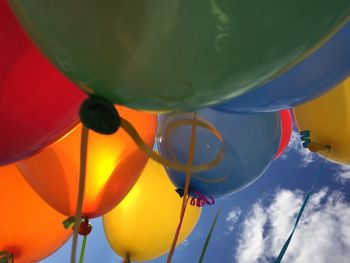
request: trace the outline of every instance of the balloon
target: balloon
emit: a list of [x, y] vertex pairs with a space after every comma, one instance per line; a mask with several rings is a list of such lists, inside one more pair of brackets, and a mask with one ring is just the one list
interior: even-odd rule
[[[224, 150], [224, 158], [217, 166], [205, 172], [193, 173], [191, 177], [190, 190], [194, 190], [204, 195], [209, 195], [215, 197], [219, 197], [243, 188], [258, 178], [265, 170], [273, 159], [277, 151], [280, 141], [281, 132], [279, 113], [268, 113], [248, 115], [239, 115], [222, 113], [209, 109], [204, 109], [197, 112], [198, 118], [204, 119], [214, 125], [223, 138]], [[178, 161], [185, 164], [187, 163], [190, 140], [191, 126], [185, 126], [175, 129], [170, 132], [169, 125], [176, 121], [193, 118], [193, 113], [180, 113], [163, 115], [159, 118], [159, 132], [158, 147], [161, 154], [167, 158]], [[221, 142], [206, 130], [197, 126], [195, 152], [193, 165], [203, 164], [213, 159], [217, 154], [218, 150], [221, 146]], [[185, 173], [167, 169], [168, 175], [177, 188], [183, 189], [185, 177]]]
[[[120, 128], [115, 134], [107, 136], [89, 131], [87, 158], [86, 180], [82, 213], [83, 218], [91, 218], [100, 216], [110, 210], [120, 202], [133, 186], [147, 161], [147, 156], [139, 150], [135, 142]], [[22, 161], [18, 164], [25, 178], [38, 193], [47, 203], [58, 211], [68, 216], [75, 215], [79, 177], [81, 125], [79, 126], [57, 143], [43, 150], [31, 158]], [[117, 107], [120, 115], [131, 122], [138, 131], [143, 140], [151, 147], [153, 147], [157, 124], [155, 115], [138, 112], [122, 107]]]
[[1, 57], [0, 64], [0, 80], [2, 83], [5, 78], [7, 73], [15, 63], [18, 58], [27, 50], [32, 47], [30, 40], [28, 39], [16, 20], [9, 7], [7, 1], [0, 1], [0, 37], [1, 41], [0, 56]]
[[[133, 188], [121, 203], [103, 217], [103, 221], [105, 233], [110, 245], [116, 253], [123, 257], [129, 254], [131, 261], [142, 261], [151, 260], [164, 254], [170, 249], [178, 222], [182, 203], [181, 199], [168, 179], [165, 171], [162, 165], [150, 159], [143, 171], [141, 176]], [[197, 222], [202, 208], [188, 205], [179, 237], [179, 245], [191, 233]]]
[[9, 165], [0, 167], [0, 201], [1, 213], [0, 236], [0, 251], [7, 251], [14, 254], [14, 262], [19, 263], [28, 263], [37, 262], [42, 259], [47, 257], [61, 247], [68, 239], [73, 231], [67, 230], [63, 227], [62, 222], [65, 217], [54, 210], [45, 203], [32, 189], [23, 178], [15, 165]]
[[293, 128], [292, 118], [289, 110], [283, 110], [279, 112], [281, 121], [281, 138], [280, 142], [279, 147], [276, 154], [274, 159], [276, 160], [282, 153], [287, 147], [289, 143], [291, 136]]
[[333, 161], [345, 164], [350, 164], [350, 140], [349, 136], [350, 132], [350, 76], [347, 79], [330, 91], [322, 96], [312, 101], [295, 108], [295, 118], [300, 130], [310, 130], [310, 139], [315, 142], [331, 146], [330, 151], [320, 151], [319, 154]]
[[49, 63], [30, 42], [12, 14], [6, 1], [0, 1], [0, 124], [1, 128], [0, 135], [0, 165], [4, 165], [30, 156], [42, 148], [50, 144], [66, 133], [77, 124], [79, 107], [85, 95], [81, 92]]
[[346, 78], [350, 73], [350, 21], [337, 34], [312, 54], [301, 62], [293, 67], [285, 73], [261, 86], [251, 90], [240, 96], [223, 103], [215, 107], [215, 109], [224, 112], [254, 112], [275, 111], [296, 106], [304, 103], [321, 95]]
[[43, 0], [11, 0], [11, 5], [27, 31], [53, 63], [86, 92], [96, 94], [109, 99], [113, 102], [135, 108], [158, 111], [192, 109], [208, 106], [239, 95], [281, 73], [305, 56], [346, 22], [350, 13], [350, 4], [348, 0], [321, 1], [317, 0], [292, 0], [248, 1], [244, 0], [228, 1], [223, 0], [191, 1], [187, 0], [167, 1], [162, 0], [152, 1], [105, 1], [102, 5], [99, 1]]

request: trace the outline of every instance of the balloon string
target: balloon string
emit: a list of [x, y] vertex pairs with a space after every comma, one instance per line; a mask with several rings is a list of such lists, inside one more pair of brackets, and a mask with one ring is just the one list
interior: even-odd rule
[[81, 250], [80, 252], [80, 256], [79, 263], [83, 263], [84, 261], [85, 250], [87, 238], [87, 235], [83, 237]]
[[299, 211], [292, 230], [289, 236], [285, 242], [278, 256], [275, 261], [275, 263], [280, 263], [282, 260], [288, 248], [294, 234], [297, 228], [299, 222], [306, 206], [310, 198], [314, 191], [315, 186], [317, 185], [321, 178], [322, 174], [322, 170], [324, 169], [327, 159], [329, 153], [331, 148], [329, 146], [325, 155], [325, 158], [322, 163], [320, 167], [320, 171], [309, 191]]
[[[136, 130], [131, 123], [121, 117], [121, 126], [124, 130], [133, 140], [139, 148], [141, 150], [150, 158], [156, 161], [169, 168], [179, 171], [186, 172], [188, 171], [192, 173], [197, 172], [201, 172], [206, 171], [214, 167], [223, 159], [224, 155], [224, 148], [223, 143], [215, 158], [207, 163], [189, 167], [187, 165], [174, 161], [165, 158], [154, 151], [144, 142]], [[222, 143], [223, 139], [219, 132], [215, 128], [215, 127], [205, 121], [193, 119], [194, 120], [183, 120], [174, 124], [171, 128], [173, 129], [179, 127], [177, 126], [192, 124], [192, 128], [195, 125], [206, 129], [213, 133]], [[225, 178], [217, 178], [213, 179], [202, 179], [208, 182], [217, 182], [225, 180]], [[197, 179], [202, 180], [200, 177], [196, 177]]]
[[209, 232], [207, 236], [206, 240], [202, 249], [201, 255], [200, 256], [199, 263], [202, 263], [205, 254], [210, 240], [211, 238], [211, 236], [216, 224], [218, 216], [220, 212], [220, 207], [217, 211], [216, 215], [214, 219]]
[[76, 259], [76, 255], [78, 236], [79, 229], [81, 220], [84, 192], [85, 185], [86, 169], [87, 150], [88, 140], [88, 134], [89, 130], [84, 124], [82, 128], [81, 138], [80, 161], [80, 168], [79, 185], [77, 201], [77, 205], [76, 209], [74, 226], [73, 231], [73, 238], [71, 250], [71, 257], [70, 261], [71, 263], [75, 263]]
[[[176, 230], [172, 245], [167, 258], [167, 263], [171, 263], [172, 257], [174, 253], [175, 249], [178, 239], [182, 224], [184, 218], [187, 205], [189, 197], [188, 194], [189, 186], [190, 184], [191, 170], [193, 162], [195, 149], [196, 135], [196, 123], [193, 123], [192, 126], [191, 133], [191, 137], [189, 151], [188, 164], [187, 168], [186, 175], [182, 205], [180, 216], [179, 223]], [[194, 118], [192, 119], [196, 120], [196, 112], [194, 114]]]
[[171, 263], [172, 258], [175, 250], [178, 239], [181, 229], [182, 225], [186, 210], [187, 205], [189, 198], [189, 196], [186, 197], [188, 198], [183, 198], [184, 201], [185, 199], [185, 204], [184, 208], [181, 208], [181, 210], [179, 222], [177, 227], [176, 230], [173, 241], [172, 245], [167, 258], [167, 263]]

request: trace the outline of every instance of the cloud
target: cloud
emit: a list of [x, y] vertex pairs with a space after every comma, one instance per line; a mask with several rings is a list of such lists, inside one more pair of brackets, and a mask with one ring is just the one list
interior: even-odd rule
[[188, 239], [185, 239], [181, 244], [181, 245], [186, 247], [190, 244], [189, 243]]
[[280, 157], [280, 159], [284, 160], [288, 159], [288, 155], [290, 151], [295, 151], [301, 156], [302, 160], [302, 167], [306, 167], [311, 163], [315, 161], [315, 154], [314, 154], [307, 149], [305, 149], [302, 145], [302, 143], [300, 137], [299, 132], [293, 130], [292, 133], [288, 146], [285, 151], [284, 151]]
[[247, 219], [243, 223], [243, 234], [240, 239], [238, 248], [236, 256], [237, 262], [243, 263], [254, 262], [258, 262], [258, 258], [264, 253], [265, 247], [264, 236], [263, 238], [264, 230], [264, 226], [267, 222], [267, 216], [263, 209], [262, 205], [258, 202], [259, 203], [254, 204], [252, 209]]
[[228, 224], [227, 225], [230, 231], [233, 231], [234, 227], [234, 226], [237, 222], [241, 214], [241, 210], [240, 208], [236, 208], [232, 210], [228, 213], [228, 214], [225, 219]]
[[[341, 263], [349, 262], [350, 254], [350, 204], [346, 203], [344, 197], [344, 193], [337, 191], [331, 191], [327, 188], [323, 188], [312, 196], [286, 253], [283, 262], [286, 263], [290, 262], [297, 263], [311, 262], [324, 263], [332, 262]], [[289, 190], [281, 189], [274, 194], [273, 198], [265, 208], [262, 204], [262, 200], [260, 200], [253, 205], [249, 214], [244, 220], [242, 224], [242, 229], [235, 252], [235, 258], [237, 263], [263, 263], [272, 262], [277, 256], [292, 228], [294, 224], [296, 215], [304, 198], [300, 191], [293, 192]]]
[[337, 171], [335, 175], [336, 175], [336, 181], [344, 185], [350, 182], [350, 166], [346, 165], [340, 165], [340, 167]]

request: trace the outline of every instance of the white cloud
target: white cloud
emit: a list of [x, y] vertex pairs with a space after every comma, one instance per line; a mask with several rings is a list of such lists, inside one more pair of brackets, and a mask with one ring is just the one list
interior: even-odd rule
[[189, 243], [188, 239], [185, 239], [181, 244], [181, 245], [186, 247], [190, 244]]
[[302, 159], [302, 165], [303, 167], [307, 167], [310, 163], [314, 162], [315, 158], [315, 154], [304, 148], [301, 141], [299, 132], [293, 130], [292, 133], [288, 146], [285, 151], [284, 151], [280, 157], [280, 159], [285, 160], [288, 158], [288, 153], [292, 150], [296, 151], [301, 157]]
[[254, 204], [252, 210], [249, 215], [247, 219], [243, 223], [243, 233], [244, 233], [241, 237], [237, 251], [236, 257], [237, 261], [241, 263], [258, 262], [258, 258], [264, 253], [265, 248], [265, 244], [263, 234], [264, 230], [264, 226], [267, 222], [267, 216], [263, 209], [262, 205], [258, 202], [258, 203]]
[[346, 165], [340, 165], [340, 167], [336, 174], [336, 181], [340, 183], [345, 184], [349, 182], [350, 178], [350, 166]]
[[[346, 203], [342, 192], [336, 191], [331, 192], [328, 188], [324, 188], [312, 196], [286, 253], [283, 262], [286, 263], [290, 262], [297, 263], [311, 262], [324, 263], [333, 262], [338, 263], [349, 262], [350, 254], [350, 204]], [[242, 230], [235, 253], [235, 258], [238, 263], [260, 263], [271, 262], [278, 254], [290, 232], [294, 224], [296, 215], [304, 198], [300, 191], [294, 192], [282, 189], [276, 192], [273, 199], [267, 207], [262, 206], [262, 201], [257, 202], [252, 206], [250, 214], [244, 219]]]
[[225, 219], [228, 224], [228, 227], [230, 231], [233, 231], [234, 227], [234, 226], [237, 222], [241, 214], [241, 210], [240, 208], [236, 208], [232, 210], [228, 213], [228, 214]]
[[[270, 221], [271, 228], [270, 230], [271, 234], [266, 237], [267, 240], [271, 247], [270, 249], [273, 251], [277, 251], [281, 248], [281, 244], [285, 241], [285, 237], [289, 234], [291, 227], [294, 223], [294, 216], [298, 211], [302, 203], [302, 198], [299, 192], [295, 194], [293, 192], [286, 190], [280, 190], [275, 196], [270, 206], [267, 208], [266, 213], [271, 220]], [[283, 216], [279, 215], [283, 214]]]

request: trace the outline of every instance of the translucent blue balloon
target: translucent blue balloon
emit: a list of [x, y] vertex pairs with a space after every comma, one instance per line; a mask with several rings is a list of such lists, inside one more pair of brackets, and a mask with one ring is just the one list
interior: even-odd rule
[[226, 112], [255, 112], [274, 111], [295, 106], [304, 103], [321, 95], [349, 76], [350, 72], [350, 21], [347, 25], [316, 51], [311, 55], [285, 73], [274, 79], [264, 85], [247, 92], [240, 96], [216, 106], [214, 108], [219, 111]]
[[[223, 143], [224, 148], [224, 157], [218, 165], [208, 171], [193, 173], [191, 177], [190, 189], [198, 192], [204, 195], [209, 195], [213, 197], [219, 197], [239, 190], [251, 183], [262, 175], [273, 159], [278, 148], [281, 134], [279, 113], [264, 113], [247, 115], [222, 113], [209, 109], [205, 109], [197, 112], [197, 118], [206, 120], [216, 127], [223, 138], [222, 142], [210, 132], [204, 128], [196, 127], [196, 140], [193, 166], [206, 163], [214, 159]], [[159, 127], [158, 146], [160, 154], [172, 160], [187, 164], [192, 125], [183, 125], [173, 129], [169, 128], [175, 123], [185, 119], [193, 119], [194, 113], [173, 113], [159, 116]], [[175, 186], [180, 189], [184, 189], [185, 173], [167, 169], [168, 175]]]

